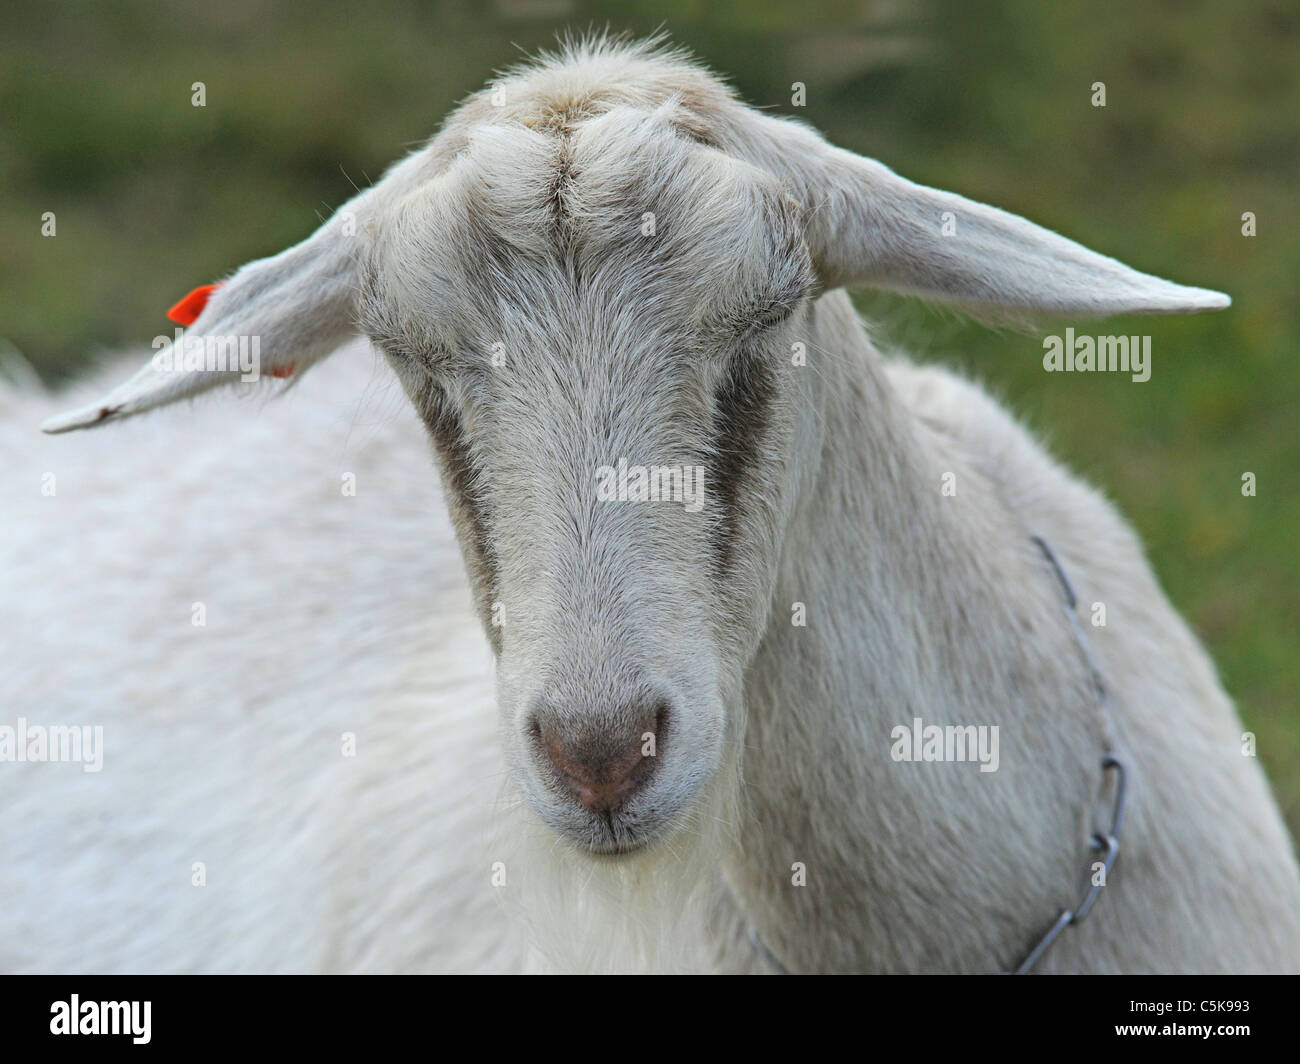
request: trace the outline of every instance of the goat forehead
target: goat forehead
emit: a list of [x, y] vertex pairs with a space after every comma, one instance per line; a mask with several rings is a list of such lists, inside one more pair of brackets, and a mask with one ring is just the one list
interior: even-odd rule
[[623, 341], [652, 332], [681, 338], [714, 308], [739, 319], [762, 316], [773, 306], [795, 301], [805, 293], [810, 275], [794, 207], [768, 175], [677, 133], [666, 110], [651, 113], [615, 109], [563, 133], [542, 132], [514, 123], [484, 123], [470, 132], [465, 150], [438, 181], [401, 204], [393, 217], [379, 269], [388, 277], [388, 298], [403, 304], [395, 318], [420, 319], [451, 348], [478, 347], [530, 331], [534, 342], [573, 343], [577, 331]]
[[[447, 144], [456, 146], [439, 173], [384, 210], [375, 229], [361, 316], [367, 333], [398, 359], [461, 380], [479, 396], [502, 394], [506, 384], [529, 396], [586, 394], [604, 378], [642, 389], [691, 377], [682, 366], [708, 364], [691, 386], [713, 382], [713, 365], [749, 331], [785, 319], [811, 290], [812, 268], [796, 205], [771, 174], [681, 130], [681, 105], [671, 101], [651, 109], [618, 105], [555, 128], [537, 128], [506, 116], [457, 123]], [[474, 376], [457, 371], [491, 366], [491, 372]]]
[[571, 135], [542, 134], [520, 127], [484, 127], [472, 141], [459, 180], [451, 184], [471, 239], [459, 257], [498, 250], [531, 254], [595, 265], [612, 260], [631, 265], [672, 257], [727, 259], [747, 251], [757, 222], [767, 221], [763, 206], [774, 194], [727, 157], [683, 138], [662, 122], [613, 113], [585, 124]]

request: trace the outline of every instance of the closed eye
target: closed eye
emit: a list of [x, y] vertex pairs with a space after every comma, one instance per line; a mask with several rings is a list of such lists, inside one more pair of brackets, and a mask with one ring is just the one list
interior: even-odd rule
[[756, 333], [779, 326], [791, 316], [799, 303], [799, 299], [773, 298], [737, 305], [714, 313], [705, 323], [706, 327], [725, 336], [745, 339]]
[[774, 327], [786, 321], [793, 313], [798, 302], [784, 299], [774, 299], [764, 302], [756, 307], [753, 313], [754, 329], [765, 329]]
[[743, 347], [733, 357], [715, 397], [711, 446], [711, 477], [718, 506], [713, 540], [714, 570], [720, 575], [727, 571], [731, 563], [741, 521], [740, 500], [747, 481], [753, 474], [767, 429], [769, 409], [775, 389], [775, 380], [769, 367], [761, 360], [753, 360]]

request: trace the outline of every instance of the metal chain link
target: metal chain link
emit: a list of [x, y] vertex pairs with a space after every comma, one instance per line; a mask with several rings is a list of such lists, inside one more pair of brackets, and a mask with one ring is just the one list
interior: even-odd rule
[[1108, 754], [1102, 759], [1103, 779], [1110, 771], [1116, 774], [1115, 793], [1109, 830], [1105, 832], [1094, 832], [1089, 843], [1094, 852], [1102, 855], [1100, 875], [1090, 867], [1090, 884], [1075, 909], [1063, 909], [1046, 933], [1041, 937], [1020, 965], [1011, 974], [1028, 974], [1065, 928], [1082, 922], [1090, 912], [1102, 888], [1106, 883], [1119, 851], [1119, 836], [1122, 826], [1127, 786], [1126, 772], [1122, 761], [1113, 754]]
[[1088, 886], [1078, 904], [1072, 909], [1062, 909], [1052, 924], [1038, 940], [1018, 967], [1011, 974], [1028, 974], [1066, 928], [1081, 923], [1088, 915], [1108, 878], [1117, 858], [1127, 795], [1127, 772], [1123, 762], [1113, 749], [1114, 733], [1107, 691], [1076, 612], [1078, 599], [1062, 566], [1045, 539], [1035, 534], [1032, 539], [1051, 565], [1064, 592], [1071, 629], [1089, 671], [1091, 682], [1103, 715], [1103, 723], [1111, 749], [1102, 758], [1102, 793], [1106, 792], [1110, 777], [1114, 775], [1114, 789], [1108, 828], [1093, 832], [1089, 847], [1100, 857], [1101, 869], [1093, 872], [1095, 860], [1089, 864]]

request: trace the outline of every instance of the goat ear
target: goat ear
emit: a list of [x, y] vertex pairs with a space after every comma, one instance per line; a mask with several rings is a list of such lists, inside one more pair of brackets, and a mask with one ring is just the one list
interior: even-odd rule
[[305, 241], [275, 256], [248, 263], [215, 290], [169, 358], [154, 357], [132, 377], [89, 406], [47, 420], [41, 427], [44, 432], [55, 433], [100, 425], [240, 380], [241, 371], [234, 358], [226, 368], [185, 369], [181, 343], [188, 345], [217, 337], [246, 338], [246, 347], [256, 341], [260, 374], [283, 376], [299, 372], [337, 347], [351, 334], [357, 284], [356, 237], [347, 235], [339, 219], [351, 217], [342, 212]]
[[1021, 311], [1093, 316], [1127, 313], [1188, 313], [1226, 308], [1232, 300], [1220, 292], [1180, 285], [1140, 272], [1008, 212], [907, 181], [878, 162], [831, 147], [809, 188], [808, 237], [824, 287], [872, 285], [953, 303]]
[[[281, 377], [300, 374], [355, 334], [356, 299], [360, 283], [361, 243], [366, 225], [383, 203], [405, 194], [422, 180], [427, 170], [425, 153], [420, 151], [393, 167], [378, 184], [353, 198], [309, 238], [275, 256], [249, 263], [216, 288], [185, 335], [185, 341], [219, 337], [247, 337], [249, 347], [257, 339], [259, 374]], [[41, 427], [44, 432], [55, 433], [101, 425], [242, 379], [240, 367], [223, 370], [181, 370], [184, 358], [161, 359], [156, 356], [138, 372], [94, 404], [47, 420]]]

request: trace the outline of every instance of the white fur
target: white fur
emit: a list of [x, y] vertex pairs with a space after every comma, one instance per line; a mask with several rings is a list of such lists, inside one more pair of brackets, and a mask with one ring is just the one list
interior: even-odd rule
[[[1206, 655], [1164, 598], [1131, 531], [1104, 500], [1060, 468], [978, 388], [945, 372], [881, 359], [837, 284], [875, 283], [993, 309], [1174, 312], [1226, 306], [1226, 297], [1144, 276], [1012, 216], [913, 184], [826, 145], [807, 129], [744, 109], [711, 77], [673, 55], [595, 43], [506, 79], [503, 108], [473, 97], [432, 142], [355, 202], [356, 237], [332, 223], [297, 248], [235, 274], [194, 327], [206, 333], [257, 332], [272, 366], [294, 364], [303, 383], [274, 405], [215, 402], [43, 444], [30, 433], [53, 399], [4, 393], [4, 559], [9, 582], [0, 664], [3, 704], [34, 722], [103, 724], [104, 770], [0, 764], [0, 968], [7, 970], [765, 970], [750, 929], [793, 971], [995, 971], [1012, 966], [1081, 887], [1105, 747], [1118, 743], [1135, 775], [1121, 858], [1088, 923], [1068, 931], [1039, 967], [1048, 972], [1294, 970], [1300, 963], [1300, 874], [1282, 821]], [[527, 717], [544, 693], [576, 724], [618, 723], [617, 697], [640, 687], [668, 692], [676, 715], [654, 776], [616, 825], [649, 848], [614, 858], [587, 852], [598, 828], [548, 782], [527, 742]], [[724, 459], [713, 418], [717, 397], [757, 359], [767, 368], [768, 395], [731, 508], [591, 507], [584, 485], [602, 455]], [[889, 732], [915, 715], [934, 723], [999, 725], [1001, 766], [893, 762]], [[1049, 540], [1085, 602], [1105, 601], [1110, 623], [1089, 636], [1113, 697], [1113, 729], [1093, 701], [1054, 579], [1029, 534]], [[211, 375], [179, 379], [146, 368], [131, 383], [46, 424], [51, 432], [111, 422], [210, 387]], [[452, 404], [477, 472], [468, 490], [441, 464], [469, 580], [436, 489], [417, 412], [434, 427], [439, 403]], [[472, 501], [484, 515], [492, 564], [475, 558]], [[944, 244], [933, 208], [957, 210], [958, 238]], [[397, 373], [364, 341], [345, 344], [357, 318]], [[723, 580], [711, 577], [721, 539], [733, 545]], [[495, 692], [485, 630], [500, 641]], [[644, 212], [656, 214], [656, 241], [637, 236]], [[807, 344], [808, 367], [788, 364], [793, 342]], [[507, 353], [504, 373], [487, 368], [495, 342]], [[793, 602], [807, 604], [807, 627], [790, 625]], [[44, 471], [57, 474], [57, 495], [40, 494]], [[505, 626], [477, 626], [500, 603]]]

